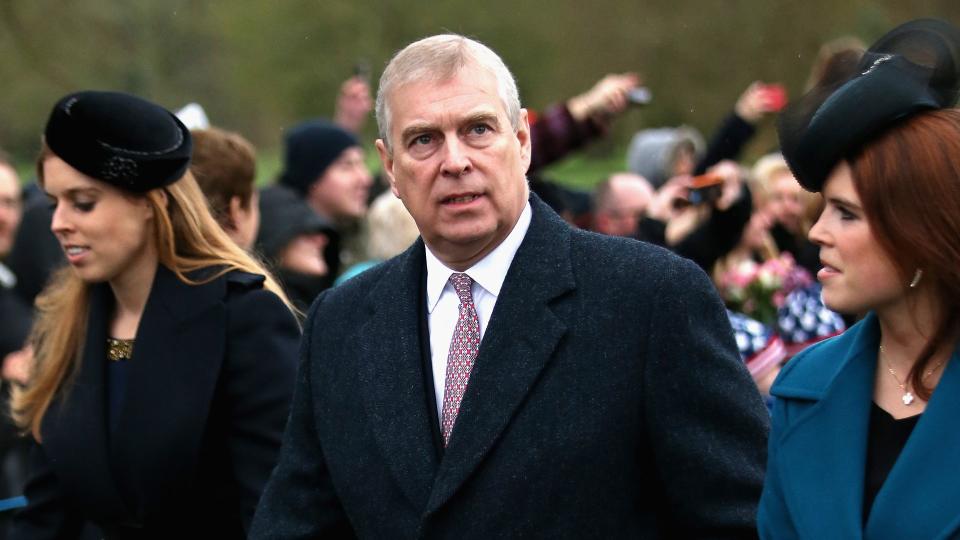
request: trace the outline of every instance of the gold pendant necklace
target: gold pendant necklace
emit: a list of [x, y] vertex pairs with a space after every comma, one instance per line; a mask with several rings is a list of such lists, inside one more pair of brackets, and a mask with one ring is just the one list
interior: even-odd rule
[[[887, 366], [887, 370], [894, 379], [902, 392], [901, 400], [905, 406], [909, 406], [915, 401], [915, 397], [907, 387], [907, 380], [901, 381], [889, 361], [884, 354], [884, 349], [882, 345], [879, 345], [879, 355], [884, 357], [884, 361]], [[943, 361], [938, 362], [932, 367], [922, 376], [921, 380], [926, 380], [935, 370], [939, 368]]]

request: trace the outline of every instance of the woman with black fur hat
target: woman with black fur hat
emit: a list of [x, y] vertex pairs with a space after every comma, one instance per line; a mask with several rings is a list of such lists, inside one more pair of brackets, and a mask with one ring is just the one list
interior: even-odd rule
[[960, 534], [960, 476], [956, 475], [960, 441], [956, 420], [960, 409], [960, 165], [960, 111], [954, 108], [960, 88], [960, 30], [943, 21], [918, 19], [895, 28], [870, 48], [854, 71], [834, 84], [816, 87], [784, 113], [779, 128], [784, 155], [796, 177], [807, 190], [822, 192], [827, 206], [809, 235], [820, 248], [822, 297], [826, 305], [837, 312], [863, 314], [863, 319], [843, 334], [807, 349], [787, 364], [770, 392], [776, 397], [766, 483], [758, 518], [762, 538], [839, 538], [898, 539], [957, 538]]
[[242, 537], [277, 456], [295, 376], [299, 329], [285, 296], [270, 275], [223, 232], [207, 209], [203, 195], [189, 171], [191, 134], [171, 113], [147, 101], [123, 93], [86, 91], [69, 95], [56, 104], [46, 127], [44, 149], [38, 162], [39, 180], [54, 209], [52, 227], [69, 261], [37, 300], [39, 313], [32, 337], [36, 358], [28, 384], [13, 397], [15, 420], [37, 440], [31, 459], [31, 477], [26, 488], [27, 506], [13, 521], [12, 538], [74, 538], [93, 533], [109, 538]]

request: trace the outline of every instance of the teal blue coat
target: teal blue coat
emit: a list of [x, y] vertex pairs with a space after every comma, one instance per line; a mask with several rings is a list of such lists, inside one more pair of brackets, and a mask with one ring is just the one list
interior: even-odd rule
[[960, 537], [960, 360], [956, 350], [947, 366], [935, 392], [875, 500], [868, 522], [863, 526], [862, 515], [868, 422], [872, 397], [880, 333], [876, 317], [871, 314], [843, 334], [805, 350], [785, 367], [770, 392], [777, 398], [773, 414], [773, 429], [770, 437], [767, 475], [758, 517], [761, 538], [786, 539], [943, 539]]

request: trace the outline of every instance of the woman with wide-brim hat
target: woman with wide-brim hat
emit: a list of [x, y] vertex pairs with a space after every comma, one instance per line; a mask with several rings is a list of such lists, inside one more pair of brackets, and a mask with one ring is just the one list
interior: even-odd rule
[[841, 335], [811, 347], [787, 363], [772, 389], [775, 398], [767, 477], [758, 519], [762, 538], [926, 539], [960, 536], [960, 475], [956, 474], [960, 437], [956, 421], [960, 408], [960, 361], [957, 357], [960, 314], [960, 112], [954, 108], [960, 86], [960, 31], [946, 22], [927, 19], [902, 24], [875, 43], [848, 76], [830, 87], [816, 87], [784, 113], [779, 126], [783, 153], [804, 188], [822, 193], [827, 206], [808, 236], [820, 247], [822, 298], [831, 310], [863, 315], [862, 320]]

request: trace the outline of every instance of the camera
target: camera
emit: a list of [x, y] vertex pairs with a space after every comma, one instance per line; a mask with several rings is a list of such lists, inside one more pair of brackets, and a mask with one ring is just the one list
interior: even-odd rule
[[712, 174], [705, 174], [692, 178], [690, 188], [687, 199], [691, 205], [712, 204], [718, 200], [722, 193], [723, 178], [721, 176]]

